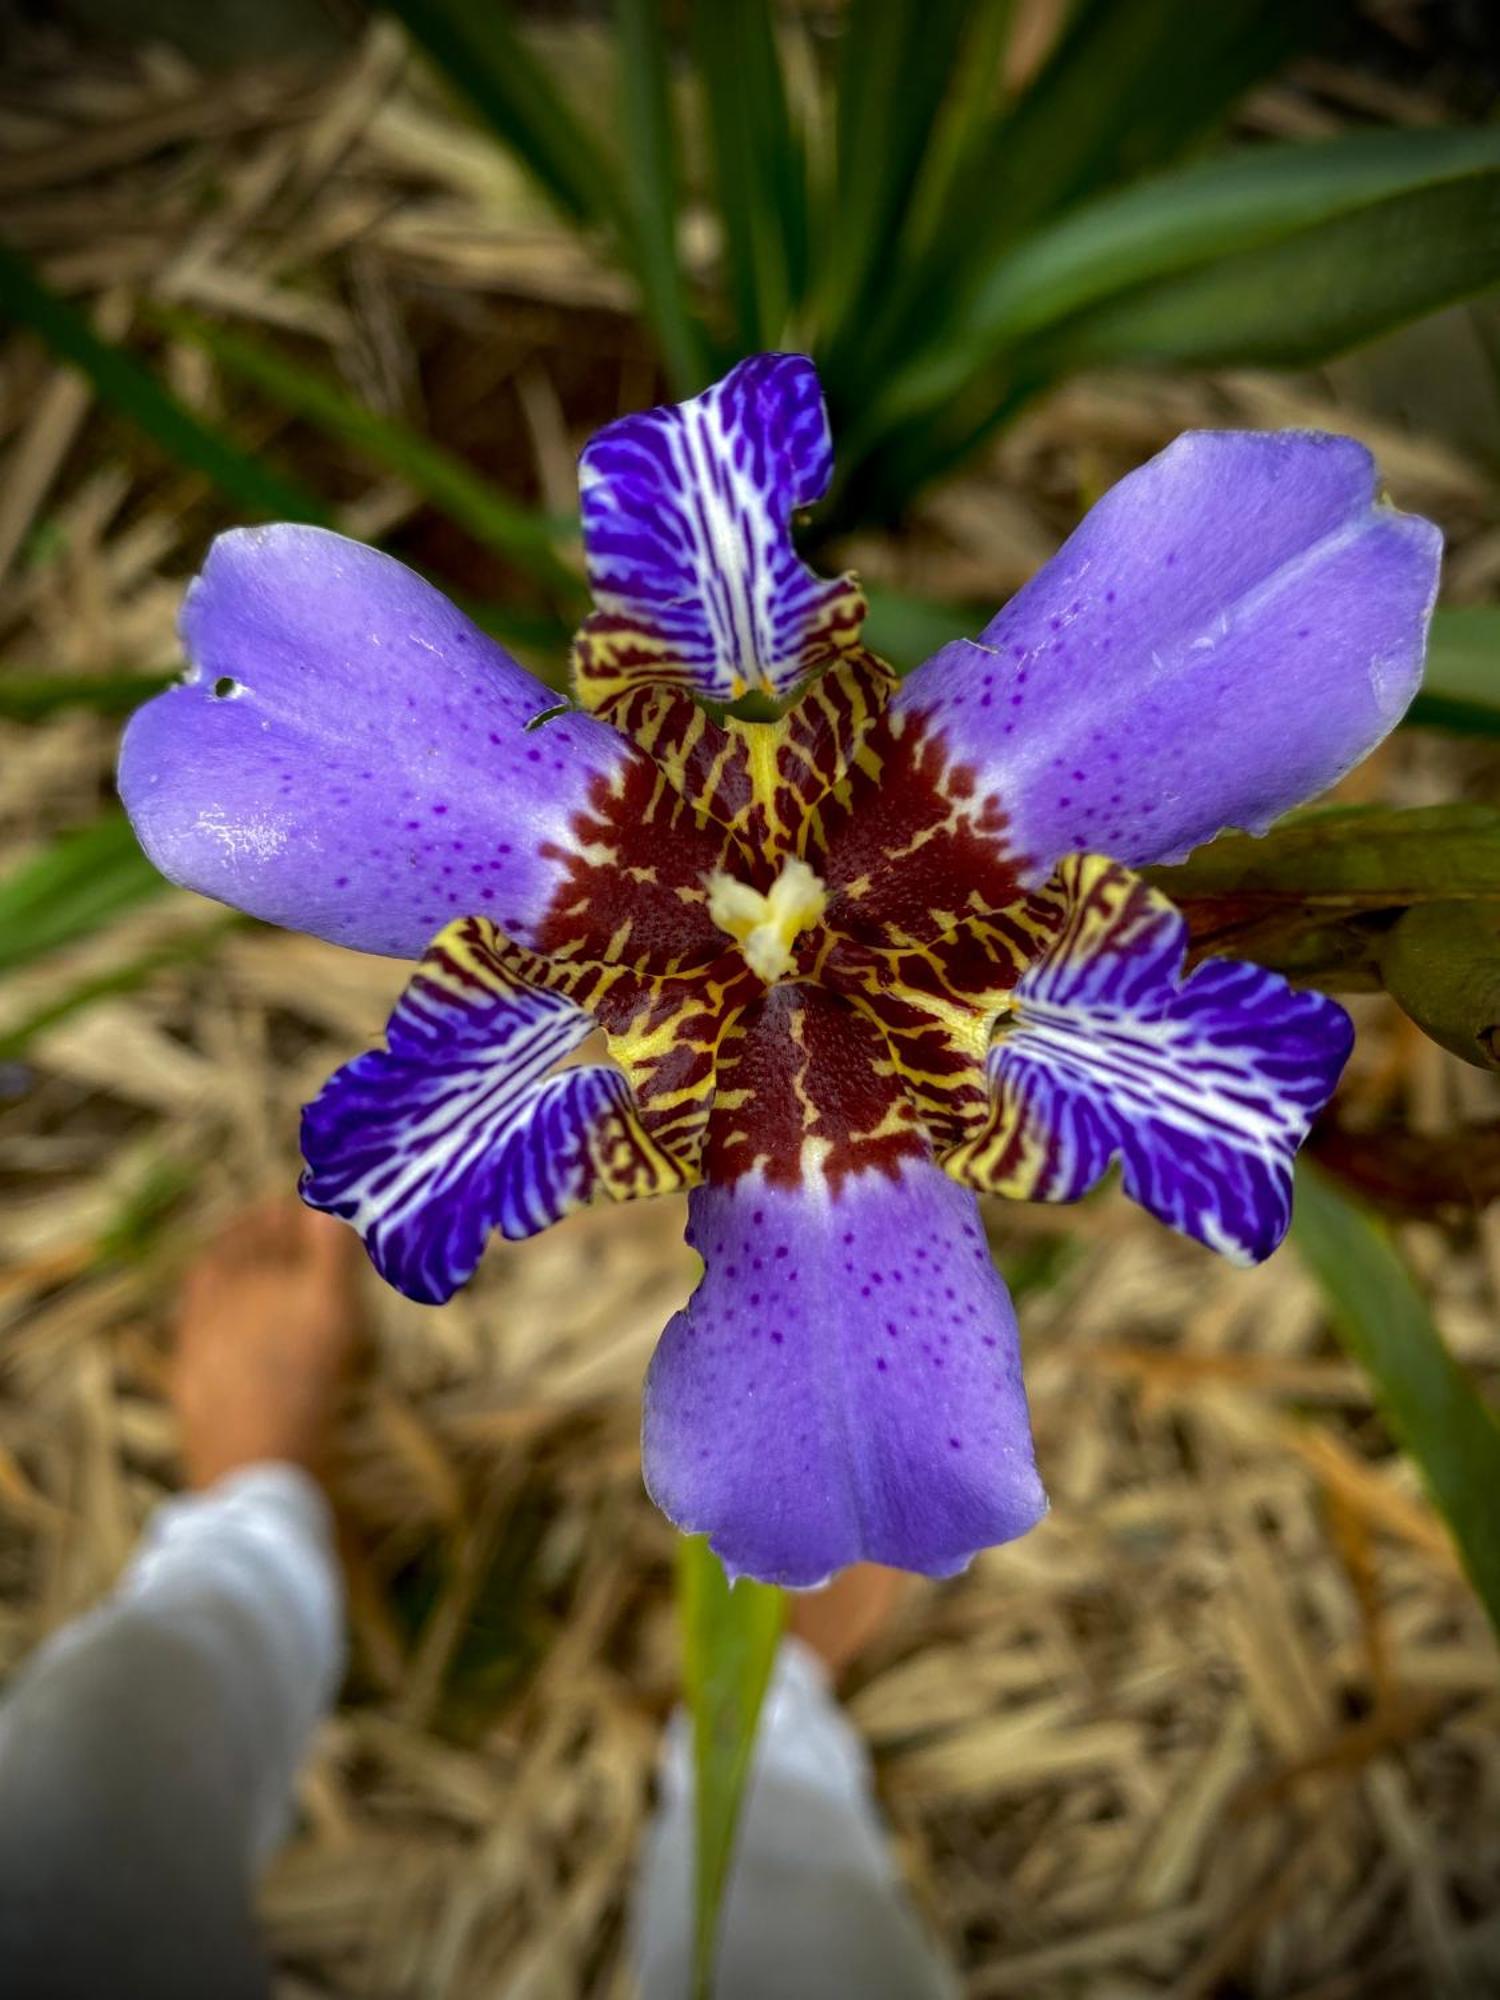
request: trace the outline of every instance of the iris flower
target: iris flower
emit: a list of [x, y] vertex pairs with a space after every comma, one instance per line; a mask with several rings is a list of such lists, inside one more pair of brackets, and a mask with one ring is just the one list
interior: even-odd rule
[[[471, 1276], [492, 1233], [524, 1239], [586, 1202], [685, 1190], [702, 1282], [662, 1335], [644, 1387], [644, 1478], [679, 1528], [708, 1534], [730, 1572], [806, 1587], [862, 1557], [943, 1576], [1042, 1515], [1012, 1307], [986, 1247], [977, 1194], [1069, 1202], [1119, 1162], [1124, 1191], [1165, 1223], [1239, 1262], [1265, 1258], [1289, 1224], [1291, 1159], [1347, 1059], [1352, 1030], [1339, 1006], [1254, 966], [1212, 958], [1186, 971], [1183, 919], [1131, 870], [1178, 858], [1228, 825], [1256, 831], [1338, 779], [1392, 727], [1416, 690], [1440, 553], [1438, 531], [1383, 504], [1369, 453], [1347, 438], [1309, 433], [1190, 433], [1117, 485], [977, 639], [954, 642], [901, 682], [863, 647], [856, 580], [815, 576], [793, 548], [791, 518], [825, 493], [832, 465], [827, 419], [812, 364], [780, 353], [750, 358], [695, 400], [613, 422], [583, 452], [580, 493], [593, 610], [574, 643], [577, 706], [566, 706], [410, 569], [336, 534], [295, 524], [235, 531], [216, 540], [183, 611], [189, 674], [132, 718], [119, 784], [145, 850], [166, 876], [265, 919], [357, 949], [420, 961], [380, 1047], [340, 1068], [304, 1115], [305, 1199], [353, 1223], [381, 1274], [410, 1298], [440, 1303]], [[780, 705], [779, 720], [751, 723], [728, 712], [750, 690]], [[607, 1061], [566, 1061], [599, 1028]]]

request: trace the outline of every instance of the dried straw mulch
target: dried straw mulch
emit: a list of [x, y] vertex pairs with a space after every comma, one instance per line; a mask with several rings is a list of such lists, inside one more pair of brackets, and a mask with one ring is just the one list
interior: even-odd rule
[[[1500, 1661], [1449, 1545], [1290, 1253], [1248, 1276], [1164, 1235], [1112, 1195], [1072, 1212], [995, 1210], [995, 1245], [1019, 1280], [1050, 1520], [950, 1585], [915, 1589], [851, 1688], [910, 1875], [976, 1996], [1456, 1996], [1500, 1989]], [[692, 1281], [677, 1205], [585, 1215], [527, 1246], [496, 1251], [470, 1294], [436, 1314], [370, 1286], [373, 1362], [349, 1418], [340, 1484], [353, 1603], [354, 1659], [346, 1696], [302, 1782], [300, 1828], [264, 1887], [285, 1995], [425, 2000], [621, 1993], [623, 1908], [661, 1721], [675, 1696], [669, 1533], [640, 1492], [637, 1387], [654, 1335]], [[553, 229], [485, 146], [453, 126], [384, 30], [331, 74], [206, 82], [166, 55], [92, 67], [51, 43], [0, 94], [5, 230], [122, 334], [148, 291], [298, 335], [379, 405], [489, 408], [529, 491], [565, 505], [575, 431], [652, 387], [619, 282]], [[0, 1671], [109, 1585], [147, 1512], [178, 1474], [162, 1397], [164, 1324], [176, 1269], [203, 1235], [249, 1195], [291, 1183], [297, 1108], [330, 1068], [378, 1032], [402, 969], [252, 928], [60, 1023], [32, 1045], [0, 1134]], [[140, 453], [29, 340], [0, 351], [0, 646], [14, 665], [86, 672], [170, 660], [173, 610], [215, 516], [198, 487]], [[987, 467], [931, 504], [902, 544], [868, 543], [857, 555], [887, 579], [999, 599], [1051, 548], [1087, 494], [1189, 422], [1325, 421], [1373, 435], [1398, 499], [1437, 512], [1455, 532], [1457, 594], [1482, 596], [1500, 568], [1500, 513], [1491, 481], [1459, 451], [1353, 407], [1340, 375], [1295, 388], [1254, 378], [1076, 388], [1037, 412]], [[114, 731], [77, 713], [0, 740], [0, 843], [8, 866], [104, 796]], [[1402, 1115], [1420, 1132], [1495, 1113], [1494, 1093], [1370, 1001], [1346, 1102], [1352, 1123]], [[1493, 1219], [1403, 1232], [1455, 1349], [1493, 1379], [1500, 1237]], [[0, 1029], [93, 974], [219, 921], [209, 907], [174, 893], [7, 984]], [[1486, 780], [1484, 760], [1407, 738], [1361, 780], [1368, 794], [1421, 802]], [[399, 485], [323, 456], [352, 528], [424, 531]], [[186, 351], [165, 353], [181, 391], [268, 440], [280, 427]], [[1281, 92], [1264, 116], [1316, 120], [1320, 99]], [[440, 385], [422, 367], [434, 340], [460, 357]]]

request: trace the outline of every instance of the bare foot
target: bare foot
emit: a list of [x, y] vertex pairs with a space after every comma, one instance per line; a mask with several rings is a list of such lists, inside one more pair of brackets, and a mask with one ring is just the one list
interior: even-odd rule
[[843, 1678], [858, 1656], [888, 1622], [909, 1590], [911, 1580], [905, 1573], [870, 1563], [859, 1563], [841, 1572], [820, 1590], [796, 1594], [791, 1600], [790, 1630], [821, 1656], [835, 1685]]
[[360, 1254], [357, 1236], [346, 1226], [291, 1199], [264, 1204], [237, 1220], [203, 1252], [186, 1273], [179, 1301], [171, 1393], [181, 1425], [183, 1454], [190, 1484], [200, 1488], [245, 1465], [271, 1460], [292, 1462], [320, 1475], [325, 1463], [336, 1413], [359, 1340], [354, 1274]]

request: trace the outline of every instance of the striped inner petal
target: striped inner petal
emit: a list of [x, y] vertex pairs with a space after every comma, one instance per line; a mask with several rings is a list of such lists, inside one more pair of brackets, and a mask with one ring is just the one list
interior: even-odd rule
[[1292, 1160], [1313, 1119], [1329, 1098], [1351, 1047], [1352, 1029], [1343, 1009], [1322, 995], [1294, 991], [1278, 976], [1246, 963], [1210, 959], [1184, 978], [1186, 925], [1169, 902], [1115, 862], [1081, 854], [1062, 863], [1046, 893], [1057, 909], [1054, 940], [1018, 982], [986, 1058], [993, 1103], [983, 1130], [945, 1156], [943, 1164], [954, 1177], [978, 1188], [1019, 1198], [1067, 1201], [1083, 1195], [1118, 1157], [1125, 1191], [1164, 1222], [1239, 1262], [1257, 1262], [1277, 1247], [1290, 1221]]
[[443, 1303], [473, 1274], [492, 1230], [514, 1240], [530, 1236], [598, 1195], [620, 1200], [683, 1188], [694, 1176], [644, 1131], [627, 1080], [618, 1070], [595, 1065], [548, 1073], [584, 1040], [593, 1024], [575, 1001], [528, 982], [515, 968], [519, 955], [486, 920], [467, 917], [440, 933], [389, 1020], [386, 1048], [367, 1052], [337, 1071], [303, 1115], [304, 1199], [353, 1223], [379, 1272], [403, 1294], [426, 1303]]
[[823, 496], [833, 466], [828, 424], [815, 369], [804, 356], [771, 354], [750, 357], [697, 398], [620, 419], [596, 435], [581, 457], [580, 492], [589, 581], [597, 610], [584, 624], [574, 648], [580, 698], [592, 708], [636, 682], [669, 682], [715, 700], [731, 701], [753, 688], [780, 697], [813, 669], [832, 660], [856, 640], [866, 605], [853, 579], [822, 579], [800, 562], [789, 531], [792, 513]]

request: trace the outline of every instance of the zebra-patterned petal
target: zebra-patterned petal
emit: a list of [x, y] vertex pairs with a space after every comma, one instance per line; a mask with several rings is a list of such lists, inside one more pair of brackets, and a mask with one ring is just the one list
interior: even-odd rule
[[486, 920], [469, 917], [438, 937], [389, 1020], [386, 1049], [367, 1052], [337, 1071], [303, 1115], [304, 1200], [353, 1223], [381, 1275], [409, 1298], [442, 1304], [473, 1274], [492, 1230], [514, 1240], [531, 1236], [597, 1195], [623, 1199], [681, 1188], [691, 1177], [641, 1129], [627, 1080], [612, 1067], [580, 1066], [547, 1074], [590, 1033], [591, 1020], [572, 1000], [527, 982], [509, 961], [517, 955]]
[[792, 513], [822, 497], [832, 470], [831, 436], [812, 362], [798, 355], [762, 354], [744, 361], [698, 398], [623, 418], [597, 434], [581, 456], [580, 491], [589, 581], [596, 608], [574, 645], [580, 699], [595, 708], [638, 683], [671, 683], [716, 700], [731, 701], [753, 688], [781, 697], [811, 670], [838, 657], [856, 641], [866, 606], [853, 578], [821, 579], [800, 562], [789, 533]]
[[1290, 1221], [1292, 1161], [1312, 1121], [1331, 1095], [1352, 1044], [1352, 1025], [1339, 1005], [1247, 963], [1210, 959], [1183, 978], [1186, 927], [1173, 906], [1122, 867], [1102, 857], [1082, 854], [1064, 861], [1039, 902], [1055, 904], [1055, 939], [1018, 983], [986, 1059], [993, 1106], [984, 1130], [943, 1158], [948, 1172], [972, 1186], [1022, 1199], [1073, 1200], [1089, 1190], [1118, 1156], [1126, 1192], [1163, 1221], [1239, 1262], [1258, 1262], [1276, 1248]]

